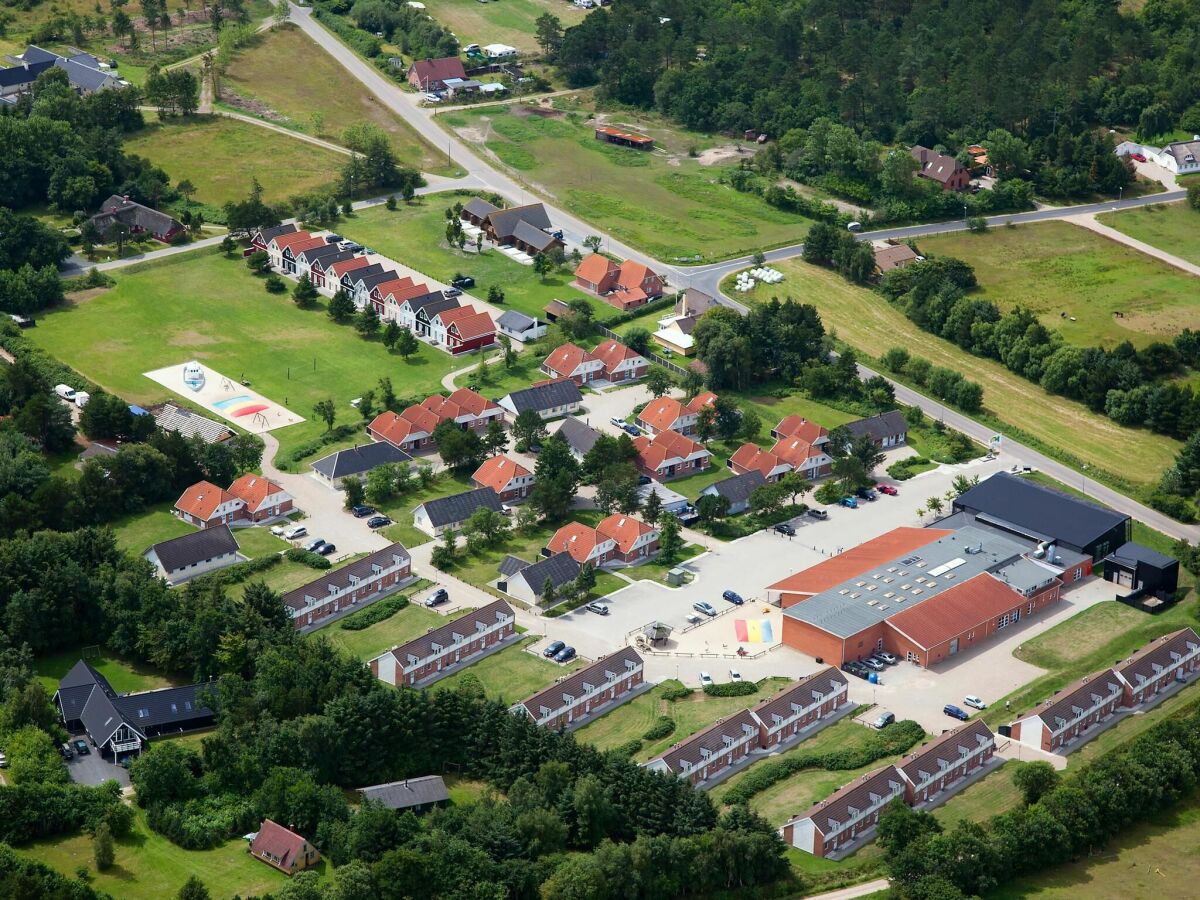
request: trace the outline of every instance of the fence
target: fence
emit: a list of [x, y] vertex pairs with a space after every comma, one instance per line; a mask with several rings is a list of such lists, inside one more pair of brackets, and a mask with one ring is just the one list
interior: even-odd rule
[[[650, 352], [641, 354], [651, 361], [676, 374], [681, 376], [686, 374], [686, 369], [672, 362], [657, 354]], [[616, 332], [602, 325], [598, 325], [597, 328], [603, 335], [618, 341], [622, 341], [622, 336]]]
[[1177, 596], [1168, 594], [1152, 594], [1143, 588], [1124, 595], [1117, 593], [1114, 598], [1119, 602], [1146, 613], [1154, 615], [1161, 613], [1170, 608], [1177, 602]]

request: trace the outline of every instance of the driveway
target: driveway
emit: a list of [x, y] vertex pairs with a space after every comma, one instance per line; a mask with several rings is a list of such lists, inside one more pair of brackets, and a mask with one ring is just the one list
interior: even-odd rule
[[131, 785], [127, 769], [106, 760], [93, 749], [91, 753], [81, 756], [77, 754], [70, 760], [65, 761], [70, 778], [76, 783], [91, 786], [97, 786], [109, 780], [116, 780], [124, 787]]

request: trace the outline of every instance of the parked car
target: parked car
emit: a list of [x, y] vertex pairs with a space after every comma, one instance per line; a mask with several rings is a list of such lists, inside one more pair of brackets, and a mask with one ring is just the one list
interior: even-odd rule
[[847, 496], [842, 498], [839, 502], [840, 505], [849, 508], [856, 509], [858, 506], [857, 500], [851, 496]]
[[296, 540], [307, 535], [308, 534], [306, 526], [301, 525], [295, 525], [285, 530], [282, 536], [287, 540]]
[[884, 484], [877, 484], [876, 489], [879, 493], [891, 496], [895, 496], [898, 495], [898, 490], [895, 486]]
[[65, 760], [71, 760], [74, 756], [74, 752], [68, 743], [63, 743], [60, 747], [60, 752]]
[[336, 552], [336, 545], [325, 541], [315, 552], [322, 556], [329, 556]]
[[1134, 153], [1130, 154], [1131, 159], [1132, 159], [1138, 162], [1146, 162], [1147, 158], [1144, 154], [1140, 153]]
[[383, 527], [391, 524], [391, 520], [387, 516], [381, 515], [377, 515], [370, 518], [367, 523], [369, 528], [375, 529]]
[[711, 604], [706, 601], [699, 601], [693, 604], [693, 609], [700, 613], [709, 617], [715, 617], [717, 614], [716, 610]]
[[341, 235], [330, 233], [325, 236], [326, 244], [339, 244], [345, 240]]
[[554, 661], [560, 663], [564, 663], [572, 659], [576, 656], [576, 651], [574, 647], [570, 646], [565, 646], [556, 653], [553, 658]]
[[622, 429], [625, 424], [623, 420], [618, 417], [610, 417], [610, 423], [615, 426]]
[[848, 223], [847, 227], [848, 231], [854, 233], [858, 233], [862, 231], [863, 227], [861, 223], [856, 221]]
[[82, 739], [76, 739], [72, 745], [79, 756], [90, 755], [90, 748], [87, 742]]
[[589, 611], [597, 614], [605, 616], [609, 614], [609, 608], [605, 603], [594, 601], [587, 604], [585, 608]]
[[828, 520], [828, 512], [822, 509], [814, 508], [809, 508], [806, 514], [810, 517], [819, 520]]
[[860, 663], [856, 661], [850, 660], [842, 664], [842, 670], [857, 677], [864, 679], [868, 678], [870, 674], [870, 670]]
[[969, 716], [964, 710], [957, 706], [952, 704], [947, 704], [943, 710], [944, 714], [955, 718], [964, 721], [968, 720]]
[[898, 657], [888, 651], [880, 650], [875, 652], [874, 657], [890, 665], [896, 665], [900, 661]]
[[76, 391], [68, 385], [64, 384], [57, 384], [54, 389], [54, 393], [61, 399], [68, 401], [73, 401], [75, 397]]
[[462, 295], [463, 292], [457, 288], [449, 287], [442, 292], [444, 297], [449, 298], [456, 298]]
[[638, 476], [638, 486], [646, 485], [652, 483], [652, 479], [646, 475], [642, 474]]
[[281, 524], [279, 525], [271, 526], [270, 533], [278, 537], [282, 537], [286, 529], [287, 531], [287, 526]]
[[475, 281], [473, 277], [464, 275], [457, 275], [452, 278], [450, 284], [454, 287], [466, 290], [475, 286]]
[[872, 657], [867, 657], [861, 661], [863, 665], [872, 670], [877, 672], [882, 671], [886, 668], [886, 665], [880, 661]]
[[622, 427], [626, 432], [632, 436], [637, 437], [641, 435], [641, 432], [639, 428], [633, 424], [625, 423]]
[[543, 656], [547, 658], [552, 658], [560, 651], [566, 647], [565, 641], [557, 640], [549, 644], [543, 651]]
[[449, 598], [448, 591], [444, 588], [439, 588], [425, 600], [424, 605], [430, 608], [438, 606], [449, 602]]
[[789, 536], [794, 536], [796, 533], [795, 528], [789, 523], [785, 522], [783, 523], [779, 523], [774, 526], [774, 531], [777, 533]]
[[363, 518], [371, 515], [376, 512], [375, 508], [367, 505], [357, 505], [351, 508], [352, 515], [357, 518]]
[[874, 502], [877, 498], [877, 494], [872, 488], [861, 488], [856, 491], [857, 497]]
[[700, 682], [702, 687], [712, 686], [715, 683], [710, 673], [703, 671], [700, 674]]
[[730, 669], [729, 673], [731, 682], [739, 682], [743, 681], [743, 677], [738, 669]]
[[744, 601], [740, 595], [731, 590], [725, 590], [722, 595], [723, 600], [738, 606], [743, 605]]
[[964, 705], [972, 707], [978, 710], [983, 710], [987, 708], [987, 704], [981, 700], [982, 699], [975, 695], [966, 695], [963, 701]]
[[875, 729], [882, 729], [891, 724], [895, 721], [895, 715], [891, 712], [884, 712], [876, 718], [872, 724]]
[[315, 538], [307, 543], [304, 547], [304, 549], [310, 552], [318, 552], [326, 542], [321, 538]]

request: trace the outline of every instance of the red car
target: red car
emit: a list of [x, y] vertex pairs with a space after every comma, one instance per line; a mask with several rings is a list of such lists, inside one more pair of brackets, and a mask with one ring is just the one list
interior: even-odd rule
[[899, 495], [896, 487], [884, 484], [877, 484], [876, 490], [880, 493], [893, 496]]
[[1130, 155], [1132, 159], [1138, 162], [1146, 162], [1147, 158], [1143, 154], [1139, 153], [1132, 153]]

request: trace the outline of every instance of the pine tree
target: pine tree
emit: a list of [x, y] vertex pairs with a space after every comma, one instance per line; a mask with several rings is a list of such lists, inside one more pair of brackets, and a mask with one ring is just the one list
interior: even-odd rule
[[349, 294], [343, 288], [339, 288], [328, 305], [328, 315], [336, 322], [342, 323], [350, 320], [355, 314], [355, 306]]

